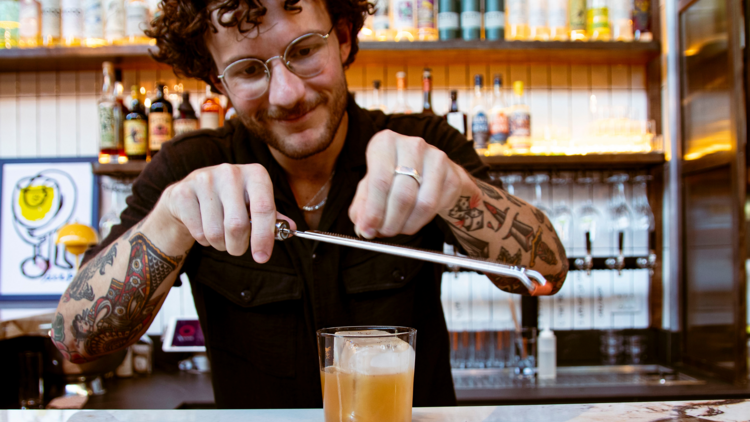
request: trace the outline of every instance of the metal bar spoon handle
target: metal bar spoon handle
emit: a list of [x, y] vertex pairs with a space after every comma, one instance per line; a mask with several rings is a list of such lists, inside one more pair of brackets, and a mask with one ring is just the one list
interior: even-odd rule
[[294, 236], [317, 241], [367, 250], [447, 265], [453, 265], [470, 270], [518, 279], [533, 294], [538, 284], [544, 286], [546, 282], [545, 278], [539, 272], [521, 267], [510, 266], [472, 258], [454, 256], [432, 251], [365, 240], [337, 234], [312, 231], [292, 231], [287, 221], [277, 220], [274, 233], [275, 239], [282, 241]]

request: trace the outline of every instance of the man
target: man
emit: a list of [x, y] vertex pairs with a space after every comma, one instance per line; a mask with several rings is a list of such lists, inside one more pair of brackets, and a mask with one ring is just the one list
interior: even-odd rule
[[[409, 326], [418, 329], [414, 406], [436, 406], [456, 404], [449, 364], [449, 343], [440, 300], [440, 268], [433, 264], [295, 238], [274, 242], [275, 220], [286, 219], [293, 228], [321, 230], [438, 250], [447, 239], [472, 256], [533, 268], [544, 274], [549, 283], [534, 294], [552, 294], [560, 288], [567, 272], [566, 255], [548, 219], [535, 208], [481, 181], [487, 171], [468, 142], [440, 118], [424, 116], [389, 116], [360, 109], [347, 93], [344, 67], [353, 61], [357, 48], [356, 35], [372, 6], [361, 0], [225, 0], [208, 5], [190, 0], [166, 0], [151, 32], [160, 49], [155, 58], [173, 66], [180, 73], [208, 81], [230, 98], [240, 118], [217, 131], [197, 131], [165, 144], [136, 182], [121, 223], [101, 245], [86, 256], [92, 259], [80, 272], [61, 301], [53, 327], [53, 340], [72, 361], [85, 361], [122, 348], [136, 341], [146, 330], [181, 270], [188, 275], [210, 355], [216, 403], [220, 407], [318, 407], [322, 406], [315, 331], [323, 327], [372, 324]], [[516, 279], [492, 278], [497, 287], [516, 293], [529, 293]]]

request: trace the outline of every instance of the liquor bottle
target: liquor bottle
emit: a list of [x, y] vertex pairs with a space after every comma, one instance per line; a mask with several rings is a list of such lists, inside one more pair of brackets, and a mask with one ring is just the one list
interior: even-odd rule
[[145, 109], [140, 101], [138, 87], [134, 85], [131, 89], [131, 108], [129, 113], [125, 116], [124, 127], [124, 149], [129, 160], [147, 160], [149, 156], [148, 129], [148, 119], [145, 113]]
[[394, 41], [415, 41], [417, 32], [416, 25], [416, 2], [413, 0], [391, 0], [391, 10], [392, 25], [394, 32]]
[[102, 0], [83, 0], [84, 6], [84, 37], [83, 44], [88, 47], [97, 47], [105, 45], [106, 41], [104, 37], [104, 10]]
[[609, 21], [609, 10], [606, 0], [588, 0], [587, 15], [587, 36], [589, 40], [596, 41], [609, 41], [611, 37], [611, 33]]
[[587, 39], [586, 24], [586, 0], [570, 0], [569, 5], [569, 16], [570, 38], [573, 41], [584, 41]]
[[446, 40], [457, 39], [459, 36], [459, 16], [457, 0], [440, 0], [438, 15], [438, 24], [439, 40]]
[[125, 0], [104, 0], [104, 10], [105, 14], [104, 25], [104, 34], [106, 42], [111, 45], [119, 45], [124, 43], [126, 39], [126, 34], [125, 27], [126, 21]]
[[157, 83], [156, 97], [151, 102], [148, 118], [149, 128], [149, 135], [150, 151], [152, 156], [159, 152], [163, 143], [169, 141], [173, 136], [173, 106], [165, 97], [164, 90], [166, 86], [162, 83]]
[[427, 115], [433, 115], [435, 114], [432, 108], [432, 82], [431, 69], [425, 68], [423, 72], [423, 109], [422, 114]]
[[435, 0], [417, 0], [417, 23], [418, 39], [421, 41], [436, 41], [438, 38], [438, 32], [436, 26], [436, 15]]
[[449, 111], [446, 115], [446, 120], [448, 124], [452, 126], [459, 131], [462, 135], [466, 136], [467, 121], [467, 117], [465, 113], [459, 111], [457, 99], [457, 91], [453, 89], [450, 93], [451, 103]]
[[509, 118], [509, 136], [507, 142], [508, 148], [511, 152], [518, 153], [529, 153], [531, 146], [530, 119], [530, 113], [528, 105], [526, 105], [524, 97], [524, 86], [522, 81], [515, 81], [513, 85], [514, 97], [513, 106]]
[[117, 105], [115, 112], [116, 134], [118, 148], [118, 154], [117, 159], [118, 163], [124, 163], [128, 161], [127, 157], [124, 150], [124, 121], [125, 117], [128, 113], [128, 110], [124, 102], [124, 87], [122, 81], [122, 71], [118, 68], [115, 72], [114, 92]]
[[465, 40], [479, 40], [481, 35], [481, 29], [482, 15], [480, 9], [480, 4], [479, 0], [461, 0], [461, 28], [462, 38]]
[[21, 0], [20, 4], [19, 21], [19, 47], [24, 48], [34, 48], [41, 45], [41, 7], [39, 2], [35, 0]]
[[487, 152], [489, 137], [489, 124], [486, 109], [486, 100], [483, 91], [483, 75], [475, 75], [474, 80], [474, 95], [472, 99], [472, 103], [471, 136], [473, 140], [475, 149], [480, 154], [484, 154]]
[[568, 11], [568, 0], [548, 0], [547, 20], [549, 36], [549, 40], [561, 41], [569, 40]]
[[485, 37], [486, 40], [502, 40], [505, 36], [505, 19], [504, 0], [486, 0], [485, 5], [484, 19]]
[[407, 104], [405, 96], [406, 92], [406, 76], [405, 72], [401, 71], [396, 73], [397, 83], [396, 103], [393, 110], [393, 113], [402, 114], [411, 114], [412, 112], [411, 108]]
[[389, 0], [375, 0], [373, 2], [375, 9], [373, 17], [373, 27], [374, 37], [376, 41], [389, 41], [393, 39], [393, 33], [390, 20], [390, 13]]
[[610, 23], [611, 39], [615, 41], [633, 41], [633, 23], [632, 19], [633, 11], [633, 0], [609, 0], [609, 13]]
[[381, 81], [379, 80], [373, 80], [373, 89], [371, 106], [368, 108], [371, 110], [379, 110], [385, 113], [388, 112], [382, 100]]
[[151, 40], [144, 34], [144, 30], [149, 26], [149, 11], [148, 4], [142, 0], [128, 0], [126, 7], [126, 25], [125, 30], [128, 44], [148, 44]]
[[509, 132], [509, 128], [508, 111], [504, 100], [502, 80], [502, 75], [496, 74], [493, 79], [493, 103], [489, 115], [489, 130], [490, 134], [488, 155], [501, 155], [505, 153], [505, 148]]
[[506, 5], [506, 20], [505, 38], [508, 40], [527, 40], [529, 37], [529, 13], [527, 0], [507, 0]]
[[0, 49], [4, 49], [17, 48], [19, 41], [20, 9], [20, 4], [18, 0], [0, 0]]
[[653, 37], [651, 30], [650, 0], [634, 0], [633, 7], [633, 21], [634, 39], [638, 41], [643, 41], [645, 42], [652, 41]]
[[223, 125], [223, 118], [224, 112], [219, 100], [212, 91], [210, 85], [206, 85], [206, 97], [200, 108], [200, 129], [217, 129]]
[[116, 116], [119, 108], [114, 91], [114, 68], [112, 62], [104, 62], [102, 66], [103, 68], [103, 79], [102, 94], [98, 102], [99, 136], [99, 163], [110, 163], [114, 157], [115, 161], [119, 155], [120, 149]]
[[41, 41], [43, 46], [48, 47], [58, 46], [61, 41], [61, 0], [41, 0]]
[[67, 47], [78, 46], [81, 44], [83, 25], [84, 12], [82, 6], [82, 0], [61, 0], [61, 25], [62, 45]]
[[179, 117], [174, 120], [174, 127], [175, 137], [199, 129], [199, 121], [189, 99], [189, 92], [182, 92], [182, 102], [178, 109]]
[[549, 30], [547, 20], [547, 0], [528, 0], [529, 38], [531, 40], [547, 41], [549, 38]]

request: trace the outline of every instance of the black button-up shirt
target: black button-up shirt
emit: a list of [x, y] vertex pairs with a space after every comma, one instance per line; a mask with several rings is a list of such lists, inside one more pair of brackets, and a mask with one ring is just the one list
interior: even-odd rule
[[[350, 325], [394, 325], [414, 327], [417, 331], [414, 406], [446, 406], [456, 404], [449, 362], [449, 342], [440, 296], [441, 267], [429, 263], [296, 238], [275, 244], [270, 261], [264, 264], [254, 263], [250, 251], [239, 258], [195, 243], [182, 269], [188, 275], [211, 361], [216, 406], [223, 408], [313, 408], [323, 406], [315, 331], [321, 328]], [[275, 203], [278, 211], [293, 219], [303, 231], [307, 226], [282, 169], [272, 156], [266, 144], [253, 136], [235, 119], [219, 130], [201, 130], [166, 143], [134, 184], [132, 195], [118, 225], [101, 245], [87, 254], [88, 259], [146, 216], [167, 186], [180, 180], [196, 169], [225, 163], [242, 164], [259, 163], [267, 169], [274, 186]], [[348, 104], [349, 127], [318, 230], [354, 236], [353, 225], [347, 214], [358, 184], [366, 173], [366, 145], [377, 132], [387, 129], [406, 135], [420, 137], [444, 151], [449, 157], [475, 175], [483, 178], [486, 170], [468, 141], [439, 117], [386, 115], [381, 112], [362, 110], [350, 96]], [[399, 235], [388, 242], [441, 251], [443, 242], [453, 238], [441, 218], [437, 217], [414, 236]]]

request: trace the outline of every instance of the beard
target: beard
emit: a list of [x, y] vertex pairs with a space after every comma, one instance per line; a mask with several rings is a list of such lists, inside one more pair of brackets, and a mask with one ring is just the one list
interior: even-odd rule
[[[341, 78], [340, 82], [334, 88], [330, 98], [318, 92], [312, 100], [305, 99], [289, 109], [277, 108], [258, 110], [253, 117], [239, 112], [239, 118], [250, 133], [256, 136], [270, 147], [278, 151], [283, 155], [291, 159], [300, 160], [308, 158], [326, 150], [332, 143], [337, 130], [345, 114], [347, 102], [347, 86], [345, 78]], [[274, 120], [289, 119], [304, 115], [319, 106], [328, 106], [330, 112], [327, 119], [323, 124], [323, 131], [315, 140], [304, 145], [299, 145], [284, 139], [269, 128], [268, 122]]]

